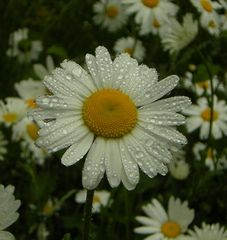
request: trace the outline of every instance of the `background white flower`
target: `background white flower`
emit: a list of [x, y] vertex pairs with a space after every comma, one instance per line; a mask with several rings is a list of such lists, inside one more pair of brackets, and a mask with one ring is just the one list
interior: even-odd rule
[[188, 239], [190, 240], [226, 240], [227, 238], [227, 230], [223, 227], [218, 223], [209, 225], [210, 224], [202, 223], [202, 227], [200, 228], [196, 226], [194, 227], [194, 231], [190, 230], [189, 231], [191, 238]]
[[13, 194], [14, 192], [14, 187], [10, 185], [9, 184], [6, 188], [2, 185], [0, 185], [0, 239], [7, 240], [11, 240], [15, 239], [12, 234], [6, 231], [3, 231], [7, 228], [17, 220], [19, 216], [20, 215], [16, 212], [20, 205], [21, 204], [20, 200], [15, 200], [15, 198]]
[[146, 217], [142, 216], [137, 216], [136, 219], [139, 223], [143, 224], [145, 226], [138, 227], [134, 229], [135, 232], [141, 234], [149, 234], [149, 236], [145, 239], [149, 240], [153, 240], [157, 239], [161, 240], [174, 239], [178, 239], [180, 240], [183, 235], [187, 230], [188, 226], [194, 218], [194, 210], [188, 208], [188, 201], [183, 202], [179, 199], [175, 199], [174, 197], [170, 197], [168, 204], [168, 213], [165, 210], [158, 200], [152, 198], [152, 202], [142, 207], [143, 210], [147, 216]]
[[121, 0], [100, 0], [100, 1], [94, 4], [93, 9], [95, 13], [94, 20], [95, 23], [108, 30], [111, 32], [117, 31], [118, 30], [126, 23], [127, 19], [127, 15], [125, 14], [124, 7]]
[[[110, 194], [110, 192], [103, 190], [101, 191], [95, 191], [94, 193], [92, 207], [92, 212], [95, 213], [100, 212], [100, 208], [102, 207], [106, 207], [109, 202]], [[77, 192], [75, 196], [75, 201], [78, 203], [85, 203], [86, 199], [87, 190], [81, 190]]]
[[27, 28], [23, 28], [18, 30], [10, 35], [9, 42], [9, 48], [6, 53], [9, 57], [17, 57], [19, 62], [22, 63], [26, 62], [30, 62], [38, 59], [40, 53], [43, 49], [42, 44], [42, 42], [38, 40], [29, 40], [28, 35], [29, 30]]
[[195, 19], [193, 22], [193, 18], [192, 14], [187, 13], [183, 18], [183, 21], [182, 26], [175, 18], [169, 19], [168, 23], [164, 24], [161, 28], [160, 33], [161, 41], [165, 50], [167, 50], [172, 54], [179, 51], [188, 45], [196, 36], [198, 32], [198, 23]]
[[127, 37], [125, 38], [121, 38], [117, 40], [114, 46], [114, 50], [117, 54], [126, 52], [127, 53], [132, 57], [137, 59], [138, 61], [142, 61], [145, 55], [145, 49], [143, 46], [142, 42], [139, 40], [135, 39], [131, 37]]
[[[185, 114], [189, 116], [186, 121], [186, 125], [188, 132], [191, 132], [199, 128], [200, 128], [200, 139], [207, 139], [208, 137], [210, 124], [211, 112], [208, 102], [206, 98], [202, 97], [197, 100], [198, 105], [194, 104], [184, 111]], [[218, 100], [216, 96], [214, 96], [213, 116], [212, 131], [212, 136], [216, 139], [218, 139], [227, 134], [227, 106], [225, 101], [223, 100], [218, 101]]]

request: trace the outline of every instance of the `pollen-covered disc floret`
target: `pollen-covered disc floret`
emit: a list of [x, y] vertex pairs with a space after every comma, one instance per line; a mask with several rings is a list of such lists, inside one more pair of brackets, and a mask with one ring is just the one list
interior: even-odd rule
[[169, 150], [173, 146], [186, 144], [186, 138], [175, 129], [179, 125], [184, 124], [185, 118], [179, 112], [190, 105], [190, 100], [186, 97], [171, 97], [159, 100], [176, 86], [179, 80], [177, 76], [170, 76], [158, 82], [158, 75], [155, 69], [142, 65], [125, 53], [118, 55], [113, 62], [107, 49], [103, 47], [97, 47], [95, 56], [87, 54], [86, 59], [87, 71], [73, 61], [65, 61], [49, 75], [44, 78], [44, 85], [53, 93], [36, 99], [37, 108], [31, 110], [30, 114], [39, 124], [38, 138], [36, 144], [50, 151], [57, 151], [64, 148], [68, 148], [62, 157], [62, 163], [67, 166], [73, 165], [86, 155], [82, 177], [83, 186], [88, 189], [95, 189], [105, 174], [111, 187], [116, 187], [122, 182], [128, 190], [134, 189], [139, 181], [139, 168], [150, 177], [160, 174], [165, 175], [168, 170], [167, 164], [171, 161], [172, 156]]
[[118, 90], [110, 89], [103, 89], [94, 93], [84, 102], [83, 109], [83, 119], [85, 123], [88, 127], [95, 135], [104, 137], [105, 138], [116, 138], [121, 137], [126, 134], [130, 132], [134, 127], [136, 123], [137, 117], [137, 110], [135, 105], [129, 97], [125, 94]]

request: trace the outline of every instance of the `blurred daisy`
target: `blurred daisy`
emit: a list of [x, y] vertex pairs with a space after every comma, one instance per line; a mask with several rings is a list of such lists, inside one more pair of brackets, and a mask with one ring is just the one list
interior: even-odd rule
[[190, 238], [188, 239], [193, 240], [226, 240], [227, 238], [227, 229], [226, 231], [224, 227], [221, 227], [219, 223], [208, 225], [210, 224], [202, 223], [202, 227], [200, 228], [199, 229], [196, 225], [194, 228], [194, 232], [193, 230], [189, 230]]
[[44, 77], [53, 71], [55, 67], [53, 59], [49, 54], [46, 58], [46, 66], [45, 66], [41, 64], [37, 64], [39, 63], [33, 65], [33, 69], [35, 73], [39, 78], [41, 80], [43, 80]]
[[224, 14], [221, 15], [221, 27], [222, 31], [226, 31], [227, 29], [227, 4], [226, 0], [219, 0], [220, 3], [224, 9]]
[[108, 30], [112, 32], [119, 30], [127, 21], [127, 15], [125, 14], [124, 7], [121, 0], [100, 0], [100, 1], [94, 4], [93, 9], [95, 13], [94, 20], [95, 23]]
[[39, 148], [35, 145], [34, 141], [38, 138], [38, 132], [39, 128], [37, 124], [30, 120], [29, 120], [26, 115], [22, 120], [16, 123], [12, 128], [12, 139], [15, 141], [20, 141], [22, 148], [21, 156], [25, 158], [26, 158], [32, 154], [32, 158], [34, 158], [36, 163], [41, 165], [45, 162], [44, 161], [48, 156], [47, 150], [46, 152], [44, 148]]
[[135, 39], [131, 37], [126, 37], [128, 38], [121, 38], [117, 40], [114, 46], [114, 50], [117, 54], [126, 52], [127, 53], [132, 57], [137, 59], [138, 61], [142, 61], [145, 55], [145, 49], [143, 46], [142, 42], [139, 40]]
[[122, 2], [127, 5], [126, 12], [129, 14], [134, 14], [135, 12], [135, 19], [136, 23], [141, 24], [141, 28], [143, 28], [146, 33], [145, 29], [151, 24], [151, 20], [155, 20], [156, 21], [156, 25], [160, 22], [166, 20], [168, 21], [168, 18], [171, 17], [175, 16], [178, 10], [178, 6], [174, 4], [169, 0], [123, 0]]
[[22, 63], [26, 62], [30, 62], [33, 60], [37, 60], [41, 51], [43, 49], [41, 41], [36, 40], [34, 41], [28, 39], [28, 30], [27, 28], [23, 28], [18, 30], [10, 35], [9, 42], [9, 44], [10, 48], [6, 51], [7, 56], [12, 57], [17, 57], [19, 62]]
[[3, 155], [4, 156], [6, 154], [7, 150], [6, 146], [7, 142], [4, 137], [3, 133], [0, 131], [0, 161], [4, 159]]
[[[185, 77], [183, 80], [183, 85], [188, 89], [193, 91], [194, 92], [199, 96], [200, 96], [204, 94], [211, 95], [211, 93], [210, 80], [208, 79], [200, 80], [202, 81], [193, 82], [193, 74], [190, 72], [186, 72]], [[225, 90], [225, 88], [223, 84], [218, 78], [215, 74], [212, 79], [214, 91], [220, 91], [224, 92]]]
[[25, 102], [21, 99], [19, 98], [9, 97], [7, 98], [6, 99], [6, 103], [0, 101], [0, 122], [2, 122], [7, 126], [9, 126], [17, 122], [23, 118], [26, 114], [26, 107]]
[[180, 149], [174, 149], [174, 151], [172, 147], [171, 152], [173, 157], [173, 161], [168, 164], [170, 165], [168, 165], [170, 173], [172, 177], [178, 180], [183, 180], [187, 178], [189, 174], [189, 165], [185, 160], [185, 151], [184, 151]]
[[139, 223], [143, 224], [145, 226], [138, 227], [134, 229], [135, 232], [141, 234], [150, 234], [145, 240], [153, 240], [157, 239], [162, 240], [172, 239], [176, 239], [180, 240], [185, 235], [183, 235], [187, 230], [189, 225], [194, 218], [194, 210], [188, 208], [188, 201], [182, 202], [181, 203], [180, 199], [174, 199], [174, 197], [170, 197], [168, 204], [168, 211], [167, 213], [161, 204], [160, 204], [158, 200], [154, 199], [153, 198], [152, 202], [142, 207], [143, 210], [147, 216], [137, 216], [136, 219]]
[[171, 55], [172, 54], [179, 51], [185, 47], [194, 39], [198, 32], [198, 24], [196, 20], [194, 22], [193, 19], [192, 14], [187, 14], [183, 17], [183, 21], [182, 25], [175, 19], [174, 18], [170, 20], [169, 21], [168, 23], [163, 25], [161, 30], [160, 33], [161, 41], [163, 45], [165, 51], [169, 51]]
[[[205, 165], [212, 171], [215, 169], [219, 170], [226, 169], [227, 169], [227, 160], [225, 156], [223, 156], [218, 158], [216, 150], [210, 147], [208, 149], [206, 144], [199, 142], [195, 144], [193, 148], [193, 153], [195, 154], [195, 158], [198, 160], [202, 160], [205, 154]], [[215, 166], [216, 164], [216, 168]]]
[[[211, 110], [208, 104], [208, 102], [206, 98], [203, 97], [198, 99], [197, 103], [198, 105], [194, 104], [184, 111], [185, 114], [189, 116], [186, 121], [186, 125], [188, 132], [191, 132], [199, 128], [200, 128], [200, 139], [207, 139], [208, 137], [210, 124], [211, 114]], [[217, 97], [215, 96], [214, 95], [213, 117], [212, 132], [212, 136], [216, 139], [220, 139], [222, 136], [227, 134], [227, 109], [226, 102], [223, 100], [218, 101]]]
[[44, 95], [46, 92], [46, 90], [44, 86], [42, 81], [32, 80], [34, 79], [27, 79], [29, 80], [24, 80], [18, 83], [14, 83], [16, 84], [14, 86], [18, 94], [25, 102], [27, 108], [35, 108], [36, 106], [35, 99], [39, 96]]
[[[95, 191], [94, 193], [92, 207], [92, 212], [95, 213], [100, 212], [101, 205], [103, 207], [106, 207], [109, 201], [110, 195], [110, 193], [106, 191]], [[80, 190], [75, 196], [75, 201], [78, 203], [85, 203], [86, 201], [86, 197], [87, 191], [85, 190]]]
[[215, 35], [219, 35], [220, 29], [220, 17], [216, 11], [217, 10], [221, 8], [221, 6], [217, 1], [205, 0], [190, 0], [191, 2], [197, 9], [201, 14], [200, 19], [201, 26], [209, 31], [210, 34]]
[[179, 77], [172, 75], [159, 82], [156, 69], [151, 69], [144, 65], [140, 65], [126, 53], [120, 54], [113, 62], [106, 48], [98, 46], [95, 56], [86, 54], [86, 62], [89, 72], [85, 71], [82, 67], [72, 61], [64, 61], [59, 68], [55, 69], [51, 75], [45, 77], [44, 84], [54, 95], [41, 97], [36, 100], [39, 108], [33, 110], [29, 113], [35, 120], [43, 121], [43, 125], [39, 131], [39, 137], [36, 142], [38, 146], [44, 147], [51, 151], [55, 151], [68, 147], [62, 158], [62, 163], [67, 166], [74, 164], [87, 154], [83, 170], [83, 186], [88, 189], [94, 189], [103, 178], [105, 171], [111, 187], [117, 187], [122, 180], [125, 187], [130, 190], [135, 188], [139, 180], [139, 166], [149, 177], [153, 177], [158, 173], [165, 175], [168, 170], [166, 165], [172, 158], [168, 148], [176, 144], [186, 144], [187, 139], [174, 128], [184, 123], [186, 119], [180, 114], [176, 113], [189, 106], [190, 102], [189, 98], [181, 96], [158, 100], [168, 93], [177, 85]]
[[19, 216], [20, 215], [16, 212], [19, 207], [21, 203], [20, 200], [15, 200], [15, 198], [13, 194], [14, 192], [14, 187], [10, 185], [9, 184], [6, 188], [2, 185], [0, 185], [0, 239], [9, 240], [13, 240], [15, 239], [13, 235], [7, 231], [3, 231], [16, 221]]
[[141, 26], [139, 34], [142, 35], [146, 35], [150, 33], [155, 34], [155, 35], [160, 33], [160, 30], [164, 24], [168, 23], [169, 22], [165, 19], [160, 19], [158, 20], [154, 15], [150, 15], [148, 20], [142, 25]]

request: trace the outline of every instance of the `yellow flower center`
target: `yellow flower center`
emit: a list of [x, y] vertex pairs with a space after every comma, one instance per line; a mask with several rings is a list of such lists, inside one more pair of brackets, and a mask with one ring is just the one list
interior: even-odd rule
[[17, 114], [12, 112], [13, 113], [7, 113], [3, 115], [3, 118], [6, 123], [12, 123], [16, 122], [18, 117]]
[[108, 6], [106, 9], [106, 14], [109, 18], [113, 18], [117, 16], [119, 12], [119, 10], [117, 6]]
[[154, 17], [152, 21], [152, 23], [153, 27], [158, 28], [160, 28], [161, 25], [159, 21]]
[[43, 209], [43, 214], [47, 215], [51, 215], [54, 211], [54, 206], [52, 201], [50, 200], [48, 200], [44, 206]]
[[88, 128], [97, 136], [101, 136], [105, 138], [116, 138], [121, 137], [126, 134], [130, 132], [135, 126], [137, 122], [137, 109], [135, 105], [129, 97], [129, 96], [125, 94], [118, 90], [110, 89], [102, 89], [94, 92], [91, 96], [87, 98], [83, 105], [83, 119]]
[[27, 107], [32, 108], [36, 108], [37, 106], [37, 105], [34, 99], [27, 99], [26, 102]]
[[216, 23], [212, 20], [210, 22], [209, 20], [208, 26], [211, 28], [215, 29], [217, 27]]
[[94, 195], [93, 199], [93, 203], [101, 203], [101, 200], [99, 196], [95, 195]]
[[213, 160], [214, 153], [213, 155], [213, 149], [212, 148], [208, 148], [207, 154], [207, 158]]
[[[209, 107], [205, 109], [201, 114], [201, 116], [204, 121], [208, 121], [209, 122], [211, 118], [211, 110]], [[219, 116], [219, 113], [218, 112], [213, 110], [213, 115], [212, 117], [213, 121], [217, 120]]]
[[142, 3], [147, 7], [152, 8], [156, 7], [159, 3], [160, 0], [142, 0]]
[[210, 84], [209, 81], [210, 80], [204, 80], [206, 81], [197, 82], [196, 85], [200, 88], [205, 89], [209, 89]]
[[202, 5], [203, 9], [207, 11], [208, 12], [212, 12], [213, 10], [213, 8], [209, 0], [200, 0], [200, 4]]
[[126, 48], [125, 47], [124, 52], [130, 54], [128, 55], [132, 56], [134, 50], [132, 49], [134, 48]]
[[27, 131], [28, 134], [32, 140], [36, 140], [38, 137], [38, 132], [39, 128], [38, 127], [35, 123], [30, 123], [29, 125], [28, 123], [26, 127]]
[[179, 234], [180, 236], [181, 231], [181, 227], [176, 222], [172, 221], [168, 221], [164, 223], [161, 227], [161, 231], [166, 237], [170, 238], [174, 238], [178, 236]]

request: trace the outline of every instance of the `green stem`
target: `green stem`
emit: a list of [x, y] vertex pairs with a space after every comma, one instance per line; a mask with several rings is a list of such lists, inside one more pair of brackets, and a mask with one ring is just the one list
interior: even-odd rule
[[94, 190], [87, 190], [86, 203], [85, 202], [84, 215], [84, 220], [83, 231], [83, 235], [82, 240], [89, 240], [89, 232], [91, 219], [92, 211], [92, 207], [94, 192]]
[[128, 191], [126, 190], [124, 190], [125, 200], [125, 209], [127, 222], [126, 223], [126, 240], [129, 240], [130, 238], [130, 233], [129, 218], [129, 204]]
[[210, 110], [210, 119], [209, 123], [210, 123], [209, 127], [209, 131], [208, 140], [209, 145], [211, 145], [212, 135], [213, 120], [214, 104], [214, 92], [213, 79], [213, 75], [210, 69], [208, 64], [207, 63], [205, 58], [201, 52], [202, 51], [198, 50], [200, 56], [204, 64], [206, 69], [209, 76], [210, 84], [211, 94], [210, 99], [208, 98]]

